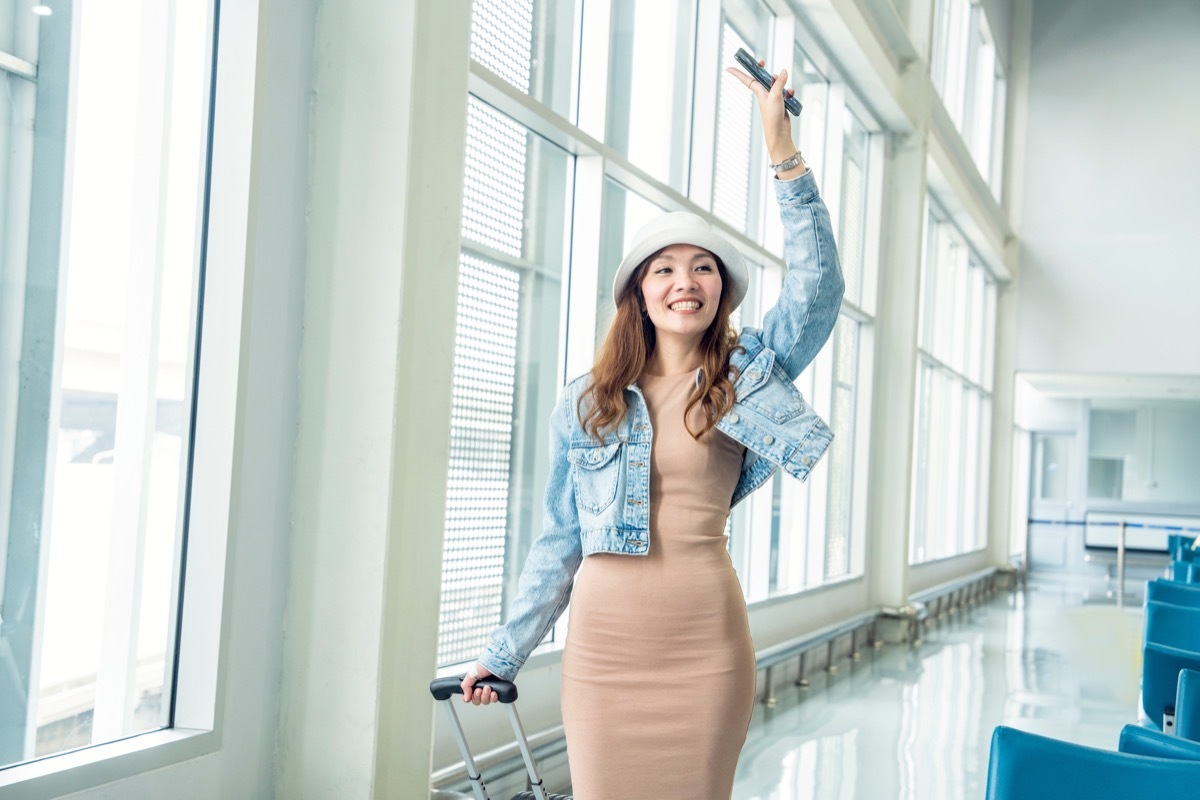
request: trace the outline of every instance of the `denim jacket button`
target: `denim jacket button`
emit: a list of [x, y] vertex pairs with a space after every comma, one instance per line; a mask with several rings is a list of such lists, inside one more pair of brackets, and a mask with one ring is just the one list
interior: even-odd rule
[[768, 434], [764, 436], [762, 440], [764, 444], [769, 445], [774, 442], [774, 437]]
[[728, 419], [731, 424], [735, 424], [739, 422], [740, 418], [736, 413], [729, 413]]
[[801, 459], [804, 466], [810, 466], [813, 462], [812, 456], [806, 455]]

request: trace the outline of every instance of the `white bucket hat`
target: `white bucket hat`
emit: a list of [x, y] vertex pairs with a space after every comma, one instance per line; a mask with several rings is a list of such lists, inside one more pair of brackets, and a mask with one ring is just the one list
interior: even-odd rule
[[743, 257], [737, 248], [728, 240], [713, 230], [708, 222], [696, 214], [681, 211], [664, 214], [643, 226], [634, 237], [632, 246], [623, 259], [614, 279], [613, 298], [616, 304], [627, 282], [641, 263], [660, 250], [673, 244], [690, 244], [707, 250], [715, 255], [723, 264], [726, 278], [730, 283], [731, 310], [741, 303], [748, 289], [748, 273]]

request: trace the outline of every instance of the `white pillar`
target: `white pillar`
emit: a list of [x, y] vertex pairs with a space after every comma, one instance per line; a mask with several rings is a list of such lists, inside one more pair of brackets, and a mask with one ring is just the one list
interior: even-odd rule
[[421, 798], [428, 793], [432, 705], [426, 686], [434, 675], [440, 581], [469, 58], [470, 5], [432, 0], [358, 0], [321, 6], [317, 20], [308, 249], [298, 437], [276, 786], [277, 798]]
[[[909, 520], [910, 516], [921, 257], [927, 207], [927, 145], [923, 128], [902, 139], [893, 139], [885, 177], [884, 210], [875, 339], [875, 364], [871, 456], [867, 518], [867, 574], [871, 605], [890, 607], [906, 606], [909, 593]], [[902, 76], [915, 103], [917, 119], [927, 120], [931, 88], [926, 75], [915, 69]]]

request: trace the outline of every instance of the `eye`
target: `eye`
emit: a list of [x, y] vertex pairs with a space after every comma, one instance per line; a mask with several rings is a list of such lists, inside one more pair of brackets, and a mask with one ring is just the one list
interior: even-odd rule
[[701, 263], [696, 266], [696, 270], [700, 272], [712, 272], [714, 269], [714, 265], [705, 263]]

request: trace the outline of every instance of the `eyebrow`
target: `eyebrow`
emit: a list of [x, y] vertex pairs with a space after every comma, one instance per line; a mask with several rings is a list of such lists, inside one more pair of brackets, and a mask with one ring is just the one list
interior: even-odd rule
[[[652, 259], [652, 263], [662, 260], [675, 261], [679, 260], [674, 255], [665, 253], [660, 253]], [[690, 260], [695, 261], [701, 259], [716, 259], [712, 254], [705, 251], [701, 251], [694, 254]]]

